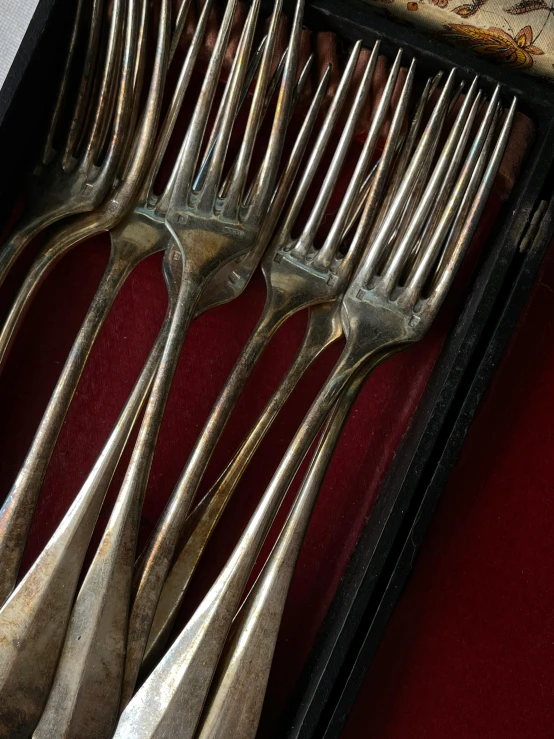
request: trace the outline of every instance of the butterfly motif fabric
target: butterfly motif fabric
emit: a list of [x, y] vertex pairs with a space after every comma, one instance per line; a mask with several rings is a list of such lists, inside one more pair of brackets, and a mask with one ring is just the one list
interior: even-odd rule
[[548, 78], [554, 78], [554, 0], [470, 0], [460, 4], [460, 0], [364, 0], [390, 17], [415, 26], [421, 26], [427, 31], [448, 41], [485, 56], [492, 61]]

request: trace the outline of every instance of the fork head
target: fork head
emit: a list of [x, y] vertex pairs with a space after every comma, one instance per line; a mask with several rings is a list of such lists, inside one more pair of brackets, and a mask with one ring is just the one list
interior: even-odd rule
[[[31, 184], [30, 211], [47, 224], [73, 214], [90, 211], [100, 204], [113, 184], [122, 158], [135, 132], [130, 125], [134, 101], [140, 97], [140, 71], [145, 51], [144, 37], [148, 12], [146, 0], [114, 0], [109, 9], [109, 21], [103, 22], [103, 16], [108, 17], [108, 9], [102, 0], [93, 0], [90, 17], [86, 14], [85, 3], [79, 3], [70, 49], [70, 63], [74, 62], [75, 45], [85, 26], [88, 38], [81, 76], [75, 100], [68, 103], [69, 92], [64, 82], [61, 88], [41, 164], [36, 170]], [[60, 129], [60, 115], [64, 106], [71, 109], [71, 123], [58, 148], [55, 140]], [[106, 39], [101, 40], [102, 28], [107, 28]], [[136, 55], [140, 46], [141, 58]]]
[[[498, 131], [500, 88], [494, 91], [478, 129], [466, 150], [465, 144], [468, 140], [479, 104], [475, 81], [467, 95], [435, 164], [406, 230], [394, 241], [391, 251], [383, 258], [389, 236], [402, 209], [401, 196], [410, 188], [405, 186], [412, 170], [409, 166], [397, 193], [382, 221], [380, 231], [369, 245], [343, 299], [342, 317], [345, 334], [361, 356], [367, 356], [373, 348], [408, 344], [418, 341], [428, 329], [445, 297], [470, 242], [486, 202], [505, 150], [516, 109], [516, 99], [512, 103], [503, 124]], [[451, 74], [411, 159], [421, 161], [421, 154], [436, 135], [438, 122], [447, 106], [453, 79]], [[452, 162], [460, 155], [460, 148], [464, 149], [464, 161], [453, 185], [451, 177], [443, 178], [444, 172], [452, 172]], [[436, 218], [431, 205], [452, 184], [440, 217]], [[410, 262], [410, 257], [421, 238], [421, 247], [416, 258]], [[425, 228], [429, 218], [434, 220], [430, 235]]]
[[[400, 50], [391, 68], [383, 94], [372, 118], [370, 128], [339, 208], [322, 246], [316, 249], [315, 241], [338, 178], [343, 168], [360, 113], [368, 96], [379, 53], [379, 42], [374, 47], [356, 90], [336, 147], [326, 171], [322, 173], [322, 183], [317, 192], [314, 204], [299, 235], [294, 235], [293, 230], [341, 112], [350, 87], [358, 60], [361, 42], [354, 46], [333, 99], [297, 186], [262, 265], [268, 287], [270, 299], [281, 300], [290, 306], [295, 300], [298, 308], [336, 299], [344, 292], [359, 253], [359, 247], [352, 243], [346, 259], [340, 252], [346, 226], [359, 197], [389, 108], [400, 69], [401, 55]], [[403, 88], [387, 141], [394, 141], [398, 138], [412, 88], [415, 65], [412, 63]], [[381, 167], [382, 174], [389, 172], [390, 158]]]
[[173, 238], [182, 248], [185, 268], [207, 279], [223, 265], [248, 253], [256, 243], [273, 193], [293, 99], [300, 46], [304, 0], [297, 0], [277, 102], [268, 143], [250, 199], [246, 203], [247, 181], [269, 83], [282, 4], [282, 0], [275, 1], [248, 117], [237, 160], [229, 180], [223, 177], [224, 166], [250, 56], [261, 0], [254, 0], [243, 29], [231, 71], [221, 100], [217, 137], [208, 154], [210, 160], [201, 166], [202, 177], [197, 179], [196, 172], [204, 137], [229, 36], [236, 0], [229, 0], [198, 100], [170, 182], [172, 186], [166, 217], [166, 224]]

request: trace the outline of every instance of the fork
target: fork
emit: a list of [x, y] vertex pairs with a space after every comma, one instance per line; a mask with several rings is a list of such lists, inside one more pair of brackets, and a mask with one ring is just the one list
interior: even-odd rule
[[[208, 167], [199, 190], [194, 189], [196, 163], [205, 127], [205, 112], [211, 104], [210, 68], [174, 172], [173, 190], [166, 217], [166, 225], [183, 252], [184, 277], [181, 286], [181, 296], [167, 347], [167, 367], [162, 361], [151, 397], [152, 416], [140, 432], [136, 448], [144, 449], [134, 457], [129, 471], [129, 490], [137, 487], [137, 480], [144, 488], [147, 478], [145, 471], [149, 466], [165, 398], [183, 342], [189, 322], [202, 291], [208, 281], [223, 265], [240, 262], [243, 255], [247, 260], [253, 251], [263, 250], [268, 241], [278, 213], [283, 204], [282, 198], [272, 198], [294, 95], [294, 81], [298, 62], [303, 6], [303, 0], [297, 1], [292, 26], [292, 30], [275, 113], [265, 155], [259, 169], [262, 184], [251, 196], [250, 202], [244, 203], [246, 181], [263, 107], [262, 90], [266, 87], [281, 1], [274, 6], [267, 42], [245, 132], [236, 163], [225, 193], [221, 194], [222, 171], [236, 107], [236, 92], [230, 85], [223, 97], [220, 129]], [[148, 634], [147, 629], [138, 650], [135, 641], [127, 643], [127, 658], [122, 703], [129, 699], [136, 680]], [[253, 3], [249, 18], [257, 14], [258, 3]], [[230, 275], [231, 282], [238, 276], [235, 269]], [[156, 398], [158, 386], [161, 397]], [[241, 70], [234, 62], [238, 74]]]
[[[0, 286], [15, 261], [33, 237], [50, 225], [74, 214], [91, 211], [101, 203], [112, 185], [125, 148], [131, 116], [133, 89], [133, 70], [135, 62], [138, 35], [142, 35], [141, 29], [137, 28], [137, 0], [113, 0], [104, 60], [98, 59], [104, 0], [94, 0], [90, 18], [90, 27], [82, 74], [73, 108], [71, 123], [60, 150], [55, 149], [54, 140], [58, 133], [62, 109], [70, 103], [66, 74], [61, 84], [50, 128], [40, 162], [30, 182], [30, 191], [17, 226], [0, 250]], [[73, 65], [80, 28], [89, 19], [84, 17], [84, 0], [79, 0], [76, 11], [76, 16], [69, 47], [68, 66]], [[111, 129], [109, 145], [105, 147], [105, 139]], [[124, 32], [124, 49], [120, 47]]]
[[[122, 715], [115, 735], [117, 739], [161, 736], [184, 726], [188, 738], [196, 728], [198, 717], [244, 587], [279, 506], [300, 462], [337, 399], [365, 364], [388, 352], [419, 340], [432, 321], [447, 292], [469, 237], [469, 224], [475, 224], [483, 210], [485, 197], [464, 198], [464, 191], [479, 160], [485, 137], [481, 128], [444, 213], [420, 264], [409, 276], [404, 287], [391, 280], [392, 270], [387, 267], [380, 275], [376, 272], [391, 233], [400, 214], [405, 196], [411, 189], [443, 117], [454, 77], [452, 71], [376, 239], [369, 246], [343, 298], [342, 318], [346, 344], [342, 354], [303, 422], [233, 553], [204, 600], [153, 673], [145, 682]], [[422, 196], [406, 234], [395, 243], [393, 266], [398, 277], [412, 241], [418, 237], [471, 107], [475, 92], [475, 83], [467, 96]], [[442, 271], [426, 295], [422, 291], [459, 205], [469, 210]], [[515, 111], [515, 99], [511, 106], [481, 188], [489, 187], [504, 151]], [[499, 93], [497, 89], [491, 99], [486, 115], [485, 132], [495, 116]], [[364, 232], [365, 211], [356, 232], [355, 239]], [[314, 259], [320, 257], [326, 263], [329, 256], [319, 250]]]
[[[160, 658], [193, 574], [219, 520], [250, 461], [276, 417], [301, 378], [317, 357], [342, 336], [342, 325], [340, 319], [340, 302], [316, 304], [309, 309], [308, 323], [302, 344], [281, 382], [239, 449], [212, 487], [189, 515], [181, 540], [185, 543], [164, 584], [153, 621], [141, 669], [143, 676], [148, 675]], [[406, 148], [409, 152], [422, 122], [423, 111], [436, 81], [429, 80], [423, 90], [410, 125], [407, 137], [402, 138], [401, 150], [398, 146], [393, 155], [400, 158], [391, 172], [391, 180], [398, 179], [398, 173], [404, 171], [398, 165], [405, 156]], [[380, 163], [379, 159], [360, 191], [359, 205], [355, 209], [343, 238], [347, 238], [350, 228], [356, 226], [356, 215], [360, 215]], [[396, 109], [381, 159], [391, 156], [393, 143], [397, 138], [397, 127], [402, 125], [403, 116], [401, 106]], [[136, 566], [140, 568], [140, 560]]]
[[[65, 251], [83, 238], [111, 228], [111, 254], [107, 268], [75, 341], [21, 469], [0, 512], [0, 604], [4, 603], [14, 588], [29, 528], [44, 476], [59, 433], [95, 339], [124, 281], [138, 262], [153, 251], [152, 228], [142, 212], [134, 213], [121, 223], [126, 210], [133, 201], [144, 177], [153, 145], [161, 103], [168, 57], [169, 30], [160, 26], [154, 71], [152, 75], [149, 94], [125, 177], [106, 204], [90, 214], [77, 217], [48, 241], [31, 270], [15, 303], [22, 306], [29, 289], [34, 289], [44, 270]], [[169, 18], [164, 10], [164, 23], [168, 28]], [[142, 12], [149, 6], [146, 0], [142, 0]], [[146, 24], [146, 14], [142, 13], [142, 21]]]
[[[311, 305], [304, 340], [289, 368], [258, 419], [230, 462], [209, 491], [197, 505], [187, 520], [181, 540], [184, 544], [164, 584], [153, 621], [141, 670], [144, 677], [150, 673], [162, 654], [193, 574], [222, 514], [250, 461], [276, 417], [301, 378], [317, 357], [342, 336], [342, 325], [340, 319], [340, 302]], [[397, 138], [397, 127], [402, 126], [403, 110], [401, 105], [396, 110], [382, 155], [375, 165], [361, 188], [359, 202], [344, 233], [345, 239], [360, 214], [381, 160], [391, 156]], [[394, 156], [405, 155], [404, 145], [410, 148], [420, 126], [424, 109], [435, 82], [430, 79], [424, 87], [409, 128], [409, 135], [402, 137], [401, 145], [394, 150]], [[398, 161], [394, 166], [394, 178], [398, 178]]]
[[[135, 573], [136, 592], [131, 611], [128, 642], [127, 670], [134, 685], [143, 658], [158, 600], [176, 549], [186, 515], [212, 452], [253, 367], [272, 335], [288, 316], [307, 306], [336, 300], [341, 293], [347, 274], [347, 268], [335, 275], [327, 274], [323, 278], [311, 277], [304, 267], [294, 272], [278, 259], [273, 245], [261, 264], [269, 287], [266, 306], [254, 332], [242, 352], [201, 433]], [[339, 87], [324, 122], [296, 191], [292, 207], [297, 215], [325, 149], [345, 99], [362, 45], [356, 44], [351, 54]], [[336, 175], [347, 153], [359, 113], [368, 94], [379, 48], [377, 44], [374, 48], [358, 89], [338, 146], [319, 203], [320, 218], [332, 193]], [[379, 105], [363, 150], [350, 199], [354, 199], [377, 142], [379, 132], [388, 108], [400, 66], [399, 54], [391, 70], [385, 93]], [[291, 218], [287, 215], [285, 229], [292, 226]], [[307, 284], [304, 294], [297, 288]]]
[[[281, 620], [288, 592], [305, 533], [330, 460], [350, 410], [364, 381], [378, 365], [405, 346], [403, 342], [390, 346], [383, 352], [376, 352], [354, 373], [336, 402], [327, 422], [314, 457], [284, 526], [259, 576], [234, 620], [229, 638], [224, 649], [197, 739], [205, 739], [223, 736], [233, 739], [253, 739], [257, 729]], [[511, 112], [500, 133], [492, 157], [488, 160], [497, 117], [484, 121], [474, 147], [468, 158], [474, 171], [466, 167], [446, 204], [445, 219], [438, 227], [439, 236], [433, 236], [438, 250], [446, 257], [430, 270], [433, 282], [444, 280], [439, 290], [445, 294], [473, 236], [502, 158], [511, 126]], [[445, 228], [445, 222], [451, 219], [454, 212], [454, 220], [450, 229]], [[426, 299], [437, 300], [434, 310], [442, 298], [433, 298], [432, 291]], [[425, 318], [428, 327], [433, 319], [429, 313]], [[435, 261], [431, 253], [428, 264]]]
[[[35, 580], [28, 578], [26, 586], [23, 582], [15, 595], [8, 600], [0, 612], [0, 620], [5, 628], [0, 628], [0, 728], [14, 732], [25, 731], [38, 719], [56, 661], [68, 614], [60, 618], [60, 609], [53, 614], [42, 608], [54, 590], [43, 587], [38, 593]], [[134, 155], [129, 170], [129, 176], [121, 186], [120, 192], [137, 180], [144, 165], [146, 150], [150, 149], [160, 107], [169, 43], [169, 30], [170, 10], [169, 0], [164, 0], [161, 7], [156, 56], [148, 95]], [[2, 583], [6, 590], [15, 581], [29, 523], [32, 517], [32, 487], [22, 485], [10, 494], [0, 513], [2, 554], [4, 577]], [[68, 575], [72, 565], [64, 570], [64, 563], [52, 563], [52, 551], [46, 557], [57, 576], [62, 576], [66, 603], [70, 605], [72, 596], [71, 580]], [[39, 669], [33, 670], [32, 662], [40, 656]], [[55, 412], [57, 398], [56, 393], [51, 404]], [[29, 638], [34, 629], [35, 639]], [[39, 571], [44, 575], [44, 567]], [[46, 636], [50, 628], [50, 638]]]
[[[46, 736], [62, 722], [68, 724], [78, 715], [87, 715], [87, 728], [93, 737], [108, 735], [116, 718], [125, 647], [127, 606], [138, 522], [156, 438], [180, 347], [175, 342], [176, 317], [191, 319], [197, 300], [190, 303], [180, 284], [169, 333], [125, 479], [100, 545], [78, 594], [69, 622], [64, 646], [50, 696], [41, 733]], [[186, 159], [190, 132], [199, 123], [199, 114], [207, 118], [211, 102], [205, 100], [214, 94], [234, 12], [234, 3], [230, 3], [227, 8], [204, 83], [177, 166]], [[228, 83], [229, 94], [225, 114], [234, 114], [243, 82], [260, 4], [254, 4], [251, 8]], [[277, 3], [273, 14], [255, 91], [247, 129], [257, 125], [257, 119], [268, 82], [280, 7]], [[287, 90], [294, 87], [298, 41], [289, 46], [294, 52], [283, 76], [282, 89], [286, 88], [287, 94], [283, 105], [277, 109], [278, 134], [282, 135], [292, 97]], [[188, 274], [180, 245], [176, 244], [171, 253], [173, 261], [181, 265], [181, 276]], [[109, 673], [97, 674], [97, 664], [110, 664]], [[102, 713], [95, 710], [98, 696], [102, 696]], [[222, 128], [218, 140], [229, 137], [230, 131]], [[296, 23], [299, 36], [301, 16]], [[187, 328], [178, 322], [178, 329]], [[68, 691], [73, 701], [68, 701]]]
[[[161, 331], [138, 381], [99, 457], [76, 499], [46, 546], [5, 607], [0, 613], [0, 624], [9, 622], [9, 644], [0, 644], [0, 660], [11, 674], [11, 680], [6, 681], [0, 695], [7, 702], [6, 691], [17, 674], [27, 670], [26, 657], [39, 655], [47, 676], [57, 661], [82, 565], [101, 505], [127, 440], [153, 380], [167, 337], [171, 318], [176, 306], [180, 274], [180, 268], [175, 258], [176, 246], [168, 250], [164, 259], [164, 269], [168, 290], [168, 312]], [[64, 685], [61, 706], [56, 703], [61, 691], [56, 689], [67, 675], [60, 669], [36, 733], [40, 735], [58, 731], [61, 725], [74, 725], [75, 693], [84, 690], [78, 682], [74, 659], [68, 683]], [[296, 172], [311, 129], [324, 95], [329, 72], [324, 77], [308, 114], [304, 132], [299, 135], [296, 156], [291, 156], [272, 207], [273, 217], [278, 217], [279, 205], [288, 189], [288, 183]], [[230, 288], [221, 280], [217, 286], [210, 283], [197, 308], [197, 314], [210, 307], [210, 301], [219, 304], [240, 293], [249, 280], [248, 270], [255, 267], [242, 264], [236, 266], [242, 279], [229, 281]], [[169, 139], [167, 118], [159, 137], [157, 152], [148, 177], [146, 191], [150, 191], [154, 168], [163, 155], [162, 148]], [[296, 86], [296, 97], [300, 94], [311, 64], [309, 59]], [[13, 656], [10, 650], [14, 642], [25, 643], [26, 649]], [[197, 32], [200, 39], [210, 8], [205, 8], [206, 15], [200, 20]], [[43, 605], [46, 601], [50, 604], [45, 615]], [[41, 691], [35, 686], [35, 695], [43, 696]], [[74, 696], [73, 702], [67, 698], [70, 694]]]
[[[388, 350], [388, 343], [377, 343], [381, 335], [365, 322], [364, 331], [357, 332], [358, 324], [346, 323], [344, 307], [342, 313], [346, 346], [329, 380], [321, 390], [287, 451], [246, 530], [223, 570], [195, 613], [165, 656], [134, 697], [123, 713], [115, 735], [117, 739], [138, 738], [167, 734], [178, 729], [187, 737], [193, 735], [230, 626], [239, 604], [241, 595], [267, 532], [294, 475], [336, 399], [360, 364], [357, 360], [351, 363], [351, 357], [357, 358], [359, 335], [363, 333], [366, 344], [374, 336], [378, 353]], [[364, 167], [358, 165], [323, 246], [311, 255], [310, 263], [328, 277], [329, 264], [337, 270], [350, 261], [365, 240], [374, 217], [375, 202], [369, 197], [349, 250], [344, 256], [333, 261], [357, 191], [363, 178]], [[401, 212], [403, 201], [414, 185], [421, 166], [442, 126], [454, 80], [452, 70], [384, 222], [380, 255]], [[476, 89], [475, 81], [464, 102], [430, 180], [434, 189], [438, 187], [471, 108]], [[290, 238], [290, 225], [285, 231], [287, 239], [278, 234], [276, 238], [282, 254], [302, 259], [310, 252], [318, 223], [313, 216], [320, 206], [317, 200], [301, 235], [295, 239]], [[432, 191], [426, 191], [417, 215], [421, 219], [426, 218], [432, 202]], [[332, 163], [321, 186], [324, 192], [329, 173], [334, 177], [336, 170]], [[345, 305], [356, 279], [356, 275], [342, 300]], [[366, 255], [357, 271], [357, 276], [369, 259]], [[371, 243], [370, 256], [375, 248]]]
[[[78, 497], [80, 500], [73, 505], [37, 562], [29, 578], [28, 587], [36, 598], [36, 592], [57, 588], [56, 609], [58, 618], [68, 613], [79, 572], [99, 509], [126, 441], [153, 379], [167, 336], [169, 320], [175, 309], [180, 275], [179, 263], [172, 259], [177, 247], [173, 246], [166, 253], [164, 262], [170, 307], [161, 332], [134, 390], [96, 464]], [[105, 705], [105, 696], [90, 696], [90, 687], [83, 678], [79, 679], [81, 661], [72, 648], [70, 631], [47, 703], [34, 735], [35, 739], [42, 736], [49, 737], [60, 730], [60, 726], [77, 723], [74, 697], [71, 701], [68, 696], [75, 696], [77, 687], [93, 707], [100, 700]], [[324, 96], [328, 77], [327, 73], [320, 84], [306, 120], [305, 129], [311, 129]], [[229, 290], [222, 293], [210, 289], [207, 295], [202, 295], [197, 313], [210, 307], [206, 301], [226, 302]], [[295, 158], [291, 156], [288, 167], [295, 172], [307, 141], [307, 133], [300, 133], [298, 146], [301, 153]], [[108, 652], [102, 657], [105, 665], [112, 656], [119, 659], [118, 653], [110, 642]], [[98, 737], [99, 727], [93, 724], [91, 736]], [[70, 546], [67, 545], [67, 528], [73, 532]], [[56, 572], [52, 567], [52, 551], [56, 554]], [[244, 275], [240, 285], [246, 285], [248, 276]], [[284, 176], [284, 191], [290, 174]], [[83, 728], [79, 725], [79, 737], [83, 736]], [[68, 578], [67, 567], [71, 568], [71, 579]], [[26, 613], [23, 621], [29, 621]], [[95, 657], [99, 657], [95, 645]], [[280, 191], [275, 199], [280, 199]], [[62, 565], [65, 559], [65, 571]]]
[[[198, 634], [197, 650], [184, 667], [179, 692], [179, 700], [184, 700], [186, 704], [184, 723], [178, 720], [180, 734], [185, 737], [192, 737], [199, 718], [206, 691], [213, 673], [218, 645], [226, 634], [217, 632], [217, 628], [206, 635]], [[321, 197], [318, 204], [321, 218], [331, 194], [334, 180], [344, 160], [361, 109], [368, 91], [379, 49], [375, 46], [355, 95], [332, 160], [326, 173]], [[306, 168], [301, 178], [285, 220], [289, 218], [290, 208], [298, 208], [305, 195], [310, 180], [315, 173], [334, 123], [338, 115], [359, 54], [360, 44], [356, 44], [348, 62], [336, 96], [325, 119]], [[374, 118], [371, 129], [356, 166], [353, 183], [349, 188], [342, 213], [343, 223], [357, 194], [370, 160], [390, 99], [399, 68], [401, 58], [398, 54], [392, 69], [385, 98]], [[146, 719], [140, 708], [136, 709], [136, 698], [132, 698], [128, 708], [124, 710], [116, 733], [117, 737], [164, 735], [178, 724], [159, 720], [158, 710], [152, 710], [152, 722]], [[322, 275], [322, 287], [317, 293], [315, 280], [311, 292], [312, 303], [332, 303], [335, 295], [332, 289], [325, 291], [331, 273], [327, 272]], [[158, 588], [163, 567], [167, 567], [167, 562], [159, 558], [150, 569], [149, 582]], [[413, 79], [414, 69], [412, 64], [399, 108], [405, 113]], [[155, 592], [149, 583], [148, 597], [156, 604], [159, 591]], [[173, 522], [169, 531], [173, 548], [176, 529]], [[161, 545], [165, 546], [164, 557], [168, 556], [167, 540], [161, 539]], [[345, 273], [339, 271], [335, 285], [345, 278]], [[202, 649], [209, 642], [208, 653]], [[147, 597], [141, 601], [149, 606]], [[170, 501], [170, 505], [175, 511], [175, 503]], [[150, 610], [144, 615], [152, 618]], [[133, 633], [130, 629], [130, 647]], [[340, 283], [336, 289], [342, 292]], [[376, 179], [382, 183], [383, 177]]]

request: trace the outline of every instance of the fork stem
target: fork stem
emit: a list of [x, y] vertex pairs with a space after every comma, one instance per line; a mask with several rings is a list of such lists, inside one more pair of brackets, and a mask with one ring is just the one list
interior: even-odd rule
[[141, 677], [147, 677], [161, 657], [190, 581], [219, 520], [249, 463], [278, 414], [304, 374], [319, 355], [342, 335], [342, 327], [340, 321], [340, 306], [335, 303], [328, 303], [312, 308], [303, 342], [281, 382], [235, 455], [212, 487], [188, 517], [184, 536], [185, 544], [164, 585], [153, 622], [141, 669]]
[[0, 512], [0, 606], [4, 604], [15, 586], [20, 565], [33, 515], [49, 462], [62, 426], [93, 345], [118, 293], [134, 266], [120, 254], [112, 252], [110, 261], [62, 371], [21, 469]]
[[[57, 672], [55, 686], [60, 687], [53, 702], [58, 706], [66, 705], [66, 721], [75, 720], [78, 715], [87, 715], [90, 726], [90, 736], [100, 737], [109, 736], [117, 716], [123, 671], [132, 576], [141, 510], [159, 429], [186, 331], [200, 293], [200, 284], [185, 272], [181, 283], [169, 332], [128, 468], [114, 507], [101, 541], [76, 600], [68, 627], [67, 660], [62, 660]], [[69, 706], [64, 702], [68, 686], [78, 686], [75, 706]], [[171, 250], [172, 255], [178, 254], [181, 274], [183, 273], [180, 250]]]
[[[0, 736], [28, 736], [35, 727], [44, 708], [60, 652], [84, 559], [102, 503], [130, 433], [146, 397], [168, 336], [171, 315], [169, 311], [161, 330], [129, 399], [93, 468], [71, 506], [46, 546], [25, 577], [0, 612]], [[60, 736], [53, 729], [47, 736]], [[52, 690], [51, 698], [57, 694]]]
[[318, 395], [294, 438], [234, 551], [215, 582], [194, 614], [155, 670], [138, 691], [123, 712], [114, 739], [145, 739], [177, 733], [184, 739], [190, 739], [194, 734], [215, 670], [243, 592], [262, 545], [289, 486], [300, 464], [338, 397], [367, 355], [359, 352], [357, 343], [349, 341], [330, 376]]
[[288, 315], [288, 308], [275, 293], [270, 293], [260, 319], [242, 351], [201, 432], [167, 505], [158, 522], [135, 574], [136, 590], [130, 617], [125, 676], [122, 703], [123, 707], [132, 696], [141, 666], [157, 604], [163, 585], [170, 568], [188, 511], [214, 449], [239, 398], [256, 364], [272, 337]]
[[388, 355], [380, 355], [366, 365], [354, 376], [336, 403], [328, 418], [321, 438], [308, 471], [277, 541], [253, 586], [234, 620], [221, 658], [198, 734], [198, 739], [215, 739], [223, 736], [227, 739], [254, 739], [256, 734], [285, 603], [305, 534], [327, 470], [348, 415], [366, 378]]

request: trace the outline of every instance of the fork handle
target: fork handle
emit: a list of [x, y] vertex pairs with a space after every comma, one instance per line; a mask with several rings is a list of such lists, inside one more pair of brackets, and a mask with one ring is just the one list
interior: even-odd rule
[[15, 585], [28, 533], [45, 474], [60, 431], [93, 345], [118, 293], [133, 267], [127, 260], [122, 260], [112, 251], [109, 263], [65, 364], [38, 428], [22, 467], [0, 511], [0, 607], [7, 600]]
[[127, 619], [141, 510], [160, 425], [184, 339], [202, 286], [184, 271], [181, 253], [178, 249], [169, 251], [165, 256], [179, 254], [179, 276], [183, 275], [168, 336], [154, 380], [127, 471], [100, 543], [80, 589], [71, 614], [65, 644], [49, 699], [52, 708], [42, 736], [53, 736], [52, 727], [74, 720], [79, 716], [87, 715], [87, 736], [103, 737], [110, 735], [118, 710], [127, 636]]
[[301, 487], [281, 532], [261, 572], [235, 618], [219, 663], [198, 734], [198, 739], [213, 739], [223, 736], [227, 739], [255, 739], [285, 604], [305, 534], [327, 470], [348, 415], [366, 378], [388, 355], [381, 355], [363, 367], [352, 379], [329, 415], [319, 443]]
[[[168, 314], [139, 378], [114, 428], [94, 466], [71, 506], [46, 546], [4, 607], [0, 611], [0, 736], [14, 736], [15, 728], [27, 729], [26, 737], [33, 731], [43, 711], [60, 653], [82, 566], [102, 503], [128, 438], [149, 390], [168, 335], [170, 318]], [[48, 716], [43, 713], [42, 726], [47, 725]], [[46, 736], [60, 736], [55, 729]], [[56, 692], [52, 689], [51, 700], [55, 702]], [[64, 704], [66, 711], [68, 706], [67, 699]]]
[[185, 526], [185, 543], [163, 587], [150, 633], [141, 670], [145, 677], [150, 673], [163, 652], [191, 579], [216, 526], [249, 463], [278, 414], [304, 374], [319, 355], [341, 336], [340, 306], [335, 303], [326, 303], [311, 308], [304, 340], [286, 374], [242, 444], [219, 478], [189, 516]]
[[184, 739], [192, 739], [211, 683], [233, 619], [238, 609], [242, 594], [263, 543], [286, 492], [301, 462], [335, 402], [360, 365], [364, 355], [359, 355], [356, 344], [348, 342], [346, 347], [299, 429], [233, 552], [218, 577], [185, 627], [154, 671], [137, 692], [123, 712], [114, 739], [151, 739], [155, 736], [170, 736], [176, 732]]
[[271, 298], [267, 303], [255, 328], [235, 364], [201, 432], [167, 505], [158, 522], [135, 571], [134, 581], [136, 589], [129, 622], [129, 631], [127, 645], [126, 670], [122, 698], [123, 707], [130, 700], [138, 677], [159, 597], [175, 554], [176, 550], [190, 506], [214, 449], [257, 361], [286, 316], [285, 310], [274, 310]]

